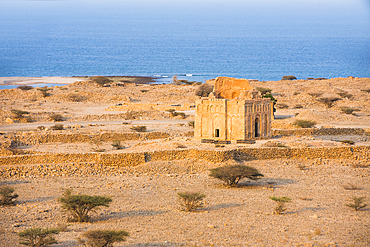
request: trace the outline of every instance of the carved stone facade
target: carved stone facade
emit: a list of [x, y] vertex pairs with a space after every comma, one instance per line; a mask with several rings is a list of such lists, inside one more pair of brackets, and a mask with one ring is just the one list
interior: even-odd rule
[[271, 121], [273, 105], [270, 99], [262, 98], [260, 93], [249, 84], [248, 80], [244, 79], [238, 79], [226, 77], [219, 77], [214, 80], [214, 88], [208, 97], [204, 97], [196, 101], [195, 128], [195, 136], [196, 140], [203, 141], [209, 140], [241, 143], [249, 140], [267, 138], [271, 136]]

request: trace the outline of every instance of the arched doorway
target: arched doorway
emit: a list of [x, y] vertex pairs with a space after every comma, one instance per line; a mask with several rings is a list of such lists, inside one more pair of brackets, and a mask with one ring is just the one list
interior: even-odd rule
[[261, 119], [257, 118], [255, 120], [255, 137], [259, 137], [261, 136], [260, 129], [260, 120]]

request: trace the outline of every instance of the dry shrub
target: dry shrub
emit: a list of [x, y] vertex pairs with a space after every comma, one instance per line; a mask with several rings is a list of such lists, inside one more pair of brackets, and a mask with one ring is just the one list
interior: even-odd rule
[[274, 106], [278, 109], [286, 109], [290, 107], [286, 104], [282, 103], [278, 103]]
[[319, 102], [323, 104], [328, 108], [332, 108], [331, 107], [335, 104], [333, 103], [337, 101], [342, 99], [335, 97], [326, 97], [318, 99]]
[[79, 94], [73, 93], [72, 93], [68, 95], [68, 100], [72, 102], [81, 102], [86, 100], [85, 97]]
[[64, 128], [65, 127], [61, 124], [55, 124], [55, 125], [50, 127], [51, 130], [63, 130]]
[[316, 124], [316, 122], [311, 120], [302, 120], [298, 119], [296, 120], [295, 120], [293, 124], [295, 127], [304, 128], [310, 128], [315, 126]]
[[31, 112], [21, 110], [13, 109], [12, 108], [11, 112], [14, 116], [14, 119], [20, 119], [24, 117], [24, 115], [26, 115], [30, 113]]
[[113, 140], [112, 144], [111, 144], [114, 148], [118, 150], [119, 149], [123, 149], [124, 147], [125, 146], [121, 145], [121, 141], [119, 140]]
[[15, 189], [9, 186], [8, 186], [5, 185], [0, 187], [0, 197], [1, 195], [0, 201], [0, 205], [6, 205], [4, 206], [14, 205], [15, 203], [13, 200], [17, 198], [18, 196], [17, 194], [13, 194], [15, 190]]
[[277, 203], [277, 204], [275, 208], [275, 213], [279, 215], [283, 213], [285, 210], [286, 212], [285, 203], [291, 202], [291, 198], [287, 197], [269, 197], [269, 198]]
[[296, 80], [297, 78], [295, 76], [291, 75], [285, 75], [287, 76], [283, 76], [281, 80]]
[[346, 190], [361, 190], [361, 187], [360, 187], [356, 185], [352, 184], [348, 183], [350, 184], [343, 185], [343, 188]]
[[300, 109], [304, 107], [303, 106], [299, 104], [297, 104], [293, 107], [296, 109]]
[[124, 119], [127, 120], [132, 120], [137, 118], [138, 112], [130, 110], [128, 110], [124, 115]]
[[24, 150], [17, 148], [7, 148], [7, 150], [12, 152], [14, 156], [15, 155], [21, 155], [25, 154]]
[[186, 148], [188, 147], [180, 143], [175, 143], [174, 145], [175, 147], [181, 149]]
[[260, 95], [265, 95], [265, 94], [273, 92], [272, 91], [272, 89], [260, 87], [256, 87], [256, 91], [257, 90], [262, 94]]
[[185, 207], [185, 211], [190, 212], [188, 211], [193, 211], [197, 209], [202, 207], [202, 200], [207, 196], [198, 192], [179, 192], [178, 195], [182, 206]]
[[354, 203], [344, 204], [347, 206], [352, 208], [356, 211], [358, 211], [366, 207], [367, 205], [363, 203], [363, 199], [364, 201], [365, 197], [357, 197], [355, 196], [352, 198], [353, 202]]
[[118, 230], [89, 230], [81, 235], [81, 237], [77, 239], [79, 243], [80, 243], [86, 246], [97, 247], [109, 247], [113, 246], [114, 243], [119, 242], [125, 241], [127, 236], [129, 236], [129, 233], [125, 231], [121, 230], [117, 231]]
[[198, 86], [195, 92], [195, 95], [201, 97], [208, 97], [208, 96], [213, 90], [214, 86], [210, 84], [206, 83], [207, 84], [203, 84], [199, 86]]
[[350, 140], [342, 140], [341, 143], [346, 144], [353, 145], [356, 143], [354, 141]]
[[47, 118], [51, 121], [59, 122], [64, 121], [64, 118], [61, 114], [53, 113]]
[[98, 84], [99, 86], [103, 86], [112, 82], [112, 80], [106, 77], [102, 76], [94, 76], [89, 79], [94, 83]]
[[188, 127], [189, 126], [193, 128], [195, 127], [195, 121], [189, 121], [188, 123]]
[[306, 93], [309, 95], [314, 98], [320, 97], [323, 93], [321, 92], [312, 92], [310, 93]]
[[18, 86], [17, 88], [22, 90], [23, 91], [27, 91], [33, 89], [33, 87], [32, 86], [24, 85], [20, 85], [22, 86]]
[[138, 132], [146, 132], [147, 128], [146, 126], [142, 126], [138, 125], [139, 126], [133, 126], [129, 129], [131, 129]]
[[346, 114], [355, 114], [352, 112], [357, 111], [361, 111], [358, 109], [347, 107], [343, 107], [339, 109], [341, 110], [341, 111]]
[[340, 93], [336, 93], [343, 98], [351, 99], [353, 96], [353, 95], [347, 92], [338, 92]]

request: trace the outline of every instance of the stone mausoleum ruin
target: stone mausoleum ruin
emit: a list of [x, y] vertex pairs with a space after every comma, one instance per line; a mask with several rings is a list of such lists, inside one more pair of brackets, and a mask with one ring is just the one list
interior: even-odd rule
[[195, 139], [202, 142], [227, 143], [247, 143], [251, 140], [266, 138], [271, 137], [271, 120], [273, 112], [273, 102], [268, 98], [262, 98], [260, 92], [253, 88], [246, 79], [240, 79], [225, 77], [219, 77], [206, 83], [214, 83], [214, 88], [208, 97], [203, 97], [196, 101], [195, 126]]

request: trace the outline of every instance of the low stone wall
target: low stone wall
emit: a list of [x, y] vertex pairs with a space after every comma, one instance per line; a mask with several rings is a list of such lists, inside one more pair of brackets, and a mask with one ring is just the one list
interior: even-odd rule
[[366, 129], [358, 128], [310, 128], [304, 129], [273, 129], [272, 131], [272, 135], [275, 136], [306, 136], [310, 135], [314, 136], [325, 135], [366, 135], [370, 136], [370, 130]]
[[61, 133], [55, 134], [45, 133], [29, 132], [25, 132], [21, 134], [6, 135], [8, 136], [6, 137], [14, 141], [19, 144], [26, 145], [31, 145], [47, 143], [65, 143], [86, 142], [90, 142], [92, 139], [97, 138], [102, 141], [111, 141], [116, 139], [122, 141], [137, 140], [144, 139], [162, 139], [170, 137], [170, 134], [163, 132], [149, 132], [141, 133], [131, 132], [117, 133], [113, 133], [91, 134], [84, 134], [80, 133], [76, 134], [70, 133], [72, 134]]
[[76, 154], [52, 154], [30, 155], [19, 155], [0, 157], [0, 165], [42, 164], [65, 163], [77, 163], [81, 162], [96, 163], [104, 165], [121, 166], [134, 166], [151, 161], [158, 161], [179, 160], [188, 158], [201, 159], [217, 163], [224, 162], [230, 159], [245, 160], [264, 160], [282, 158], [302, 158], [311, 159], [315, 158], [336, 159], [370, 159], [370, 146], [355, 146], [353, 147], [297, 148], [251, 148], [228, 150], [219, 151], [209, 150], [211, 151], [194, 149], [176, 150], [169, 150], [148, 152], [136, 153], [106, 154], [98, 153]]

